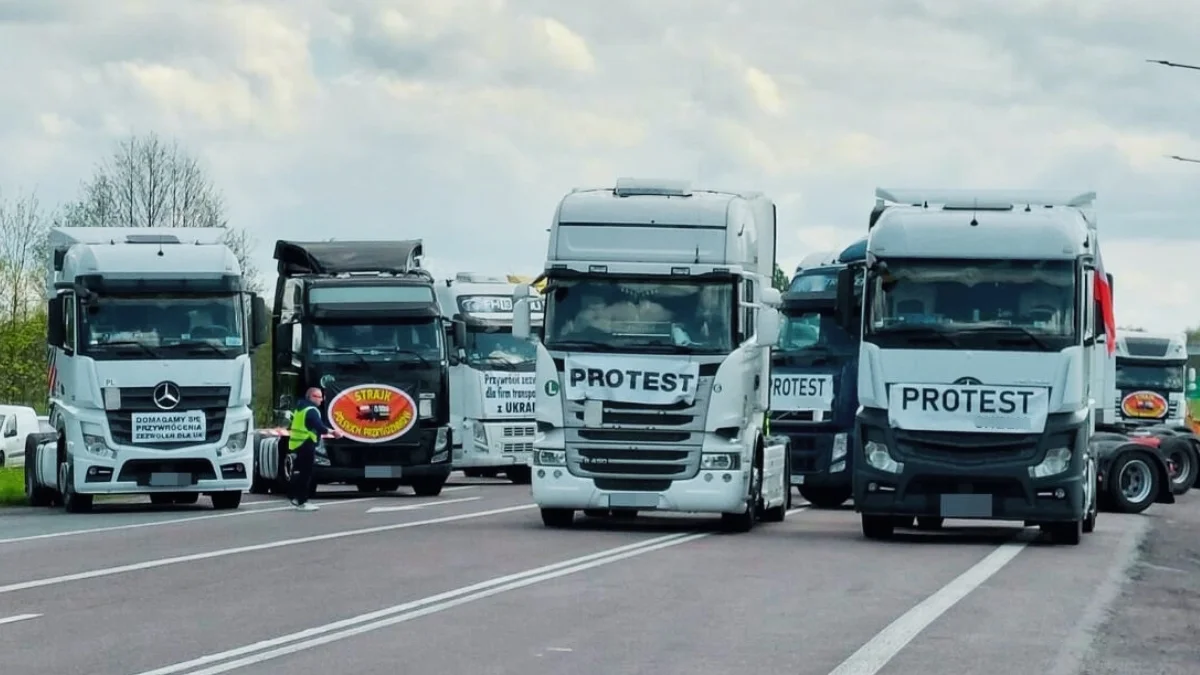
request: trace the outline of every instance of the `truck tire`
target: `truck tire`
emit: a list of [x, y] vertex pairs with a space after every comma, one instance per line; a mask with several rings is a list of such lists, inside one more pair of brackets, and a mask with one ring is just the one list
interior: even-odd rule
[[839, 507], [852, 497], [851, 486], [841, 487], [815, 487], [801, 485], [799, 489], [800, 495], [813, 506], [820, 509], [833, 509]]
[[264, 471], [263, 460], [267, 455], [265, 453], [273, 451], [269, 446], [271, 439], [265, 438], [256, 435], [254, 447], [255, 451], [252, 463], [252, 482], [249, 490], [251, 494], [265, 495], [271, 492], [271, 480], [263, 477], [262, 472]]
[[440, 494], [447, 479], [441, 478], [418, 478], [413, 480], [411, 485], [416, 495], [422, 497], [435, 497]]
[[763, 470], [761, 466], [762, 462], [762, 452], [761, 447], [756, 453], [756, 459], [752, 468], [749, 494], [746, 499], [746, 507], [743, 513], [721, 513], [721, 522], [723, 530], [730, 533], [745, 533], [751, 531], [757, 523], [760, 517], [759, 507], [762, 497]]
[[1110, 503], [1115, 511], [1132, 514], [1140, 513], [1148, 508], [1154, 502], [1159, 490], [1159, 476], [1154, 467], [1155, 461], [1148, 453], [1139, 450], [1125, 451], [1114, 460], [1109, 471], [1109, 479], [1107, 483], [1107, 490]]
[[242, 492], [237, 490], [232, 491], [214, 492], [210, 496], [212, 507], [217, 510], [234, 510], [239, 508], [242, 498]]
[[876, 540], [887, 540], [893, 537], [896, 524], [896, 519], [891, 516], [881, 515], [862, 514], [861, 519], [861, 525], [863, 534], [867, 539]]
[[505, 476], [514, 484], [523, 485], [531, 483], [532, 472], [530, 467], [522, 465], [509, 467], [505, 471]]
[[49, 507], [54, 505], [56, 495], [55, 490], [38, 484], [37, 479], [37, 465], [39, 457], [38, 445], [54, 440], [54, 434], [42, 434], [31, 434], [26, 438], [24, 462], [25, 494], [30, 506], [37, 507]]
[[1160, 449], [1165, 458], [1177, 467], [1175, 474], [1171, 476], [1171, 490], [1174, 495], [1181, 495], [1187, 493], [1195, 484], [1197, 477], [1198, 460], [1195, 447], [1191, 440], [1185, 437], [1167, 437], [1162, 440]]
[[93, 509], [94, 497], [90, 494], [78, 494], [73, 487], [73, 465], [67, 461], [59, 464], [59, 479], [58, 484], [64, 510], [69, 513], [87, 513]]
[[541, 508], [540, 513], [544, 526], [552, 528], [567, 528], [573, 526], [575, 510], [571, 509], [549, 508]]

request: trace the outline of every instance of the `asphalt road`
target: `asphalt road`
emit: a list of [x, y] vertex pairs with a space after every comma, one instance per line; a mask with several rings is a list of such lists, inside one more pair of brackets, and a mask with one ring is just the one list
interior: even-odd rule
[[[214, 512], [207, 508], [114, 504], [77, 517], [54, 510], [0, 510], [0, 664], [7, 673], [64, 675], [270, 675], [381, 674], [661, 675], [748, 672], [796, 675], [853, 675], [1195, 673], [1200, 654], [1194, 646], [1200, 603], [1200, 498], [1191, 493], [1175, 505], [1156, 505], [1140, 517], [1101, 513], [1097, 530], [1079, 547], [1054, 547], [1035, 539], [1036, 530], [993, 526], [904, 535], [890, 544], [865, 541], [853, 510], [820, 511], [799, 505], [782, 524], [763, 524], [747, 535], [722, 535], [708, 518], [641, 517], [631, 522], [580, 520], [573, 532], [544, 529], [525, 486], [459, 478], [438, 498], [322, 491], [319, 513], [295, 513], [276, 498], [249, 497], [237, 512]], [[1171, 647], [1156, 645], [1155, 636], [1172, 635]]]

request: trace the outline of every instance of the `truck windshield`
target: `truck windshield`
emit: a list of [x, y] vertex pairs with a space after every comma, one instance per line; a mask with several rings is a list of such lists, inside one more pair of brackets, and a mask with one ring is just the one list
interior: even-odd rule
[[86, 353], [98, 359], [143, 358], [233, 358], [246, 352], [241, 295], [225, 294], [221, 295], [162, 295], [100, 296], [90, 299], [80, 312], [80, 343]]
[[651, 353], [729, 353], [733, 346], [734, 284], [729, 280], [698, 281], [692, 280], [633, 280], [592, 278], [555, 280], [546, 290], [545, 341], [547, 348], [586, 351], [622, 350]]
[[838, 268], [823, 270], [806, 270], [801, 272], [794, 277], [789, 287], [789, 292], [822, 292], [835, 290], [837, 283]]
[[1150, 365], [1121, 363], [1119, 359], [1116, 368], [1116, 386], [1121, 389], [1143, 389], [1164, 390], [1172, 392], [1185, 390], [1185, 364], [1174, 364]]
[[884, 347], [901, 348], [923, 347], [1031, 351], [1058, 351], [1079, 341], [1076, 315], [1076, 272], [1073, 260], [962, 260], [948, 261], [892, 259], [873, 272], [868, 284], [867, 315], [864, 339]]
[[398, 321], [363, 323], [359, 319], [352, 323], [332, 322], [315, 323], [312, 327], [313, 343], [312, 354], [318, 358], [339, 360], [339, 355], [353, 354], [360, 358], [374, 361], [417, 360], [440, 361], [443, 353], [443, 338], [440, 320], [423, 319], [418, 321]]
[[513, 369], [523, 366], [532, 367], [535, 362], [536, 354], [535, 342], [531, 339], [524, 340], [513, 337], [511, 327], [479, 327], [473, 326], [468, 328], [467, 342], [464, 346], [466, 357], [466, 363], [469, 367], [486, 370], [493, 369]]
[[789, 312], [785, 310], [781, 328], [779, 346], [774, 350], [778, 353], [793, 354], [818, 351], [840, 356], [857, 354], [858, 344], [856, 339], [839, 326], [833, 311], [797, 311]]

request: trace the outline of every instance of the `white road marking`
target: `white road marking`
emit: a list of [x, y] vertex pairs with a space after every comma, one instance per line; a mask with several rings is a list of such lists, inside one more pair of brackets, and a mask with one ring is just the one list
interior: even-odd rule
[[0, 619], [0, 625], [9, 624], [41, 617], [43, 614], [24, 614], [1, 618]]
[[[277, 658], [433, 614], [512, 590], [541, 583], [643, 554], [712, 536], [713, 532], [685, 532], [661, 536], [529, 570], [492, 579], [424, 598], [214, 654], [144, 672], [138, 675], [170, 675], [186, 672], [190, 675], [215, 675]], [[194, 671], [189, 669], [223, 661], [224, 663]], [[790, 514], [805, 510], [799, 507], [788, 512]]]
[[887, 665], [896, 655], [934, 621], [1008, 564], [1025, 548], [1036, 533], [1025, 531], [1018, 535], [1017, 540], [1004, 543], [980, 561], [895, 620], [832, 671], [828, 675], [875, 675]]
[[479, 485], [467, 485], [461, 486], [447, 487], [443, 488], [442, 492], [449, 492], [467, 490], [472, 489], [476, 489], [480, 487]]
[[[212, 514], [193, 516], [146, 522], [74, 530], [0, 539], [1, 544], [47, 539], [150, 527], [222, 518], [244, 516], [276, 511], [293, 510], [291, 505], [266, 508], [257, 508]], [[371, 497], [323, 502], [327, 506], [337, 506], [371, 500], [377, 498]], [[270, 500], [285, 503], [285, 500]]]
[[429, 507], [447, 504], [475, 501], [483, 498], [477, 496], [456, 499], [441, 500], [397, 506], [388, 506], [372, 507], [365, 512], [369, 514], [378, 513], [418, 510]]
[[108, 576], [177, 564], [308, 543], [332, 540], [354, 536], [483, 517], [522, 510], [536, 508], [535, 504], [522, 505], [416, 521], [405, 522], [359, 529], [339, 531], [317, 535], [224, 549], [92, 570], [71, 574], [16, 583], [0, 586], [0, 594]]

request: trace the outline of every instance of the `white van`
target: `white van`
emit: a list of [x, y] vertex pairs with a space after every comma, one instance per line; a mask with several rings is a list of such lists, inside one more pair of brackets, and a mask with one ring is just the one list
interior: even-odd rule
[[50, 429], [47, 418], [43, 416], [39, 417], [33, 408], [26, 406], [0, 405], [0, 467], [10, 467], [23, 466], [23, 461], [26, 439], [30, 433], [47, 433]]

